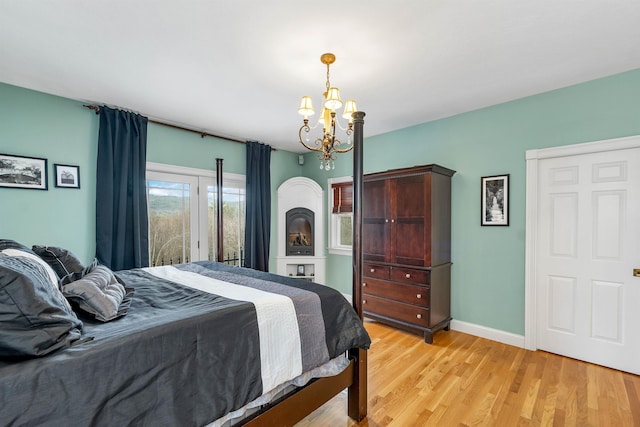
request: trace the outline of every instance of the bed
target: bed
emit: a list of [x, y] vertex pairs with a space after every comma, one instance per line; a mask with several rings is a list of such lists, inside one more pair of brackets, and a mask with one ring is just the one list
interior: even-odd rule
[[[353, 353], [368, 348], [370, 341], [357, 314], [341, 294], [330, 288], [307, 281], [206, 261], [186, 264], [114, 272], [114, 276], [127, 287], [126, 314], [106, 322], [101, 321], [81, 310], [75, 310], [82, 327], [81, 335], [72, 337], [66, 345], [39, 357], [4, 357], [0, 362], [0, 420], [8, 426], [63, 425], [87, 426], [106, 425], [203, 426], [222, 418], [216, 425], [225, 425], [224, 415], [238, 410], [269, 391], [279, 395], [302, 390], [301, 384], [283, 389], [281, 385], [295, 379], [306, 383], [303, 373], [314, 370], [342, 388], [353, 385]], [[261, 425], [271, 424], [249, 413], [253, 419], [242, 421]], [[257, 410], [268, 414], [266, 402], [259, 402]], [[319, 387], [323, 380], [315, 379], [308, 387]]]
[[[206, 425], [291, 426], [346, 388], [348, 392], [348, 416], [359, 422], [367, 415], [367, 349], [371, 342], [362, 324], [361, 287], [362, 270], [361, 257], [362, 132], [364, 112], [354, 113], [353, 248], [353, 307], [334, 289], [306, 281], [209, 262], [111, 272], [94, 264], [87, 266], [74, 265], [73, 257], [58, 253], [43, 261], [42, 254], [15, 254], [10, 250], [30, 251], [18, 242], [9, 242], [9, 253], [0, 253], [0, 421], [6, 426], [145, 426], [197, 426]], [[93, 298], [95, 288], [109, 297]], [[74, 286], [88, 281], [91, 287]]]

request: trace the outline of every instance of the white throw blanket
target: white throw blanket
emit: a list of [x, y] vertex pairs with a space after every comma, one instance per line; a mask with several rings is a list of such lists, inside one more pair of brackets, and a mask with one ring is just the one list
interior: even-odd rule
[[263, 387], [263, 394], [268, 392], [278, 385], [294, 378], [302, 373], [302, 362], [300, 336], [294, 305], [290, 298], [248, 287], [222, 281], [190, 272], [180, 270], [170, 266], [144, 268], [143, 270], [154, 276], [225, 298], [253, 303], [255, 307], [257, 316], [260, 340], [261, 371]]

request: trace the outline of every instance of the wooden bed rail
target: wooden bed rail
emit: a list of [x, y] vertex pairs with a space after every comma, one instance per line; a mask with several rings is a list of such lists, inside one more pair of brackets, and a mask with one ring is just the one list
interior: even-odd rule
[[263, 412], [240, 425], [251, 427], [255, 427], [292, 426], [304, 418], [314, 410], [321, 406], [343, 390], [352, 385], [352, 381], [355, 369], [355, 362], [352, 360], [346, 369], [336, 376], [321, 378], [313, 380], [307, 385], [290, 393], [273, 403]]

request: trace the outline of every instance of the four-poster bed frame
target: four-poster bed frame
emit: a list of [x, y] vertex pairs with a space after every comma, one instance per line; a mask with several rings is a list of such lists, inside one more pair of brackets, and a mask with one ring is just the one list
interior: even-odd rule
[[[305, 386], [297, 389], [267, 405], [258, 413], [240, 422], [236, 425], [257, 426], [290, 426], [299, 421], [346, 388], [348, 389], [348, 416], [356, 421], [360, 421], [367, 416], [367, 351], [358, 348], [349, 350], [349, 366], [338, 375], [315, 379]], [[363, 140], [364, 112], [354, 112], [353, 117], [354, 132], [353, 165], [353, 233], [352, 284], [353, 306], [360, 319], [363, 319], [361, 282], [362, 281], [362, 197], [363, 175]], [[218, 202], [222, 202], [222, 159], [217, 158], [216, 162]], [[217, 236], [222, 236], [222, 209], [218, 208]], [[223, 263], [222, 239], [218, 239], [218, 261]], [[88, 108], [98, 112], [100, 107], [84, 105]], [[203, 136], [216, 136], [198, 132]], [[161, 125], [165, 123], [150, 121]], [[184, 130], [193, 131], [189, 129], [179, 128]]]
[[[253, 418], [240, 423], [251, 427], [262, 426], [279, 426], [292, 425], [299, 421], [346, 388], [348, 388], [348, 416], [356, 421], [360, 421], [367, 416], [367, 351], [362, 349], [352, 349], [349, 353], [350, 362], [348, 368], [336, 376], [316, 379], [306, 386], [269, 405], [266, 410]], [[353, 273], [352, 290], [353, 306], [362, 321], [363, 316], [361, 290], [362, 264], [362, 200], [363, 166], [363, 138], [364, 112], [354, 112], [354, 132], [353, 167], [353, 243], [352, 266]]]

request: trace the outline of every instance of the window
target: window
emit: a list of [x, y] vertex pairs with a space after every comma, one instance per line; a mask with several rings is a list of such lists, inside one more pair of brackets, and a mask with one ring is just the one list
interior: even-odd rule
[[[244, 255], [244, 247], [245, 223], [246, 201], [244, 180], [232, 179], [226, 176], [223, 179], [223, 249], [224, 251], [223, 256], [226, 263], [234, 265], [241, 266]], [[216, 259], [217, 241], [217, 190], [215, 182], [207, 185], [208, 237], [208, 259], [212, 260]]]
[[[150, 265], [162, 265], [201, 260], [217, 260], [217, 199], [215, 172], [197, 169], [152, 163], [147, 163], [147, 189], [150, 235]], [[236, 174], [224, 173], [223, 182], [223, 225], [224, 229], [223, 256], [226, 262], [233, 265], [241, 265], [243, 256], [245, 209], [246, 204], [245, 191], [245, 176]]]
[[352, 204], [353, 194], [352, 177], [342, 177], [340, 178], [332, 178], [328, 181], [330, 189], [329, 194], [329, 205], [330, 212], [328, 224], [329, 226], [329, 252], [333, 254], [352, 255]]
[[[149, 238], [150, 266], [173, 264], [199, 259], [197, 244], [197, 177], [154, 172], [154, 173], [147, 172], [147, 196], [149, 216]], [[192, 245], [191, 235], [196, 237], [196, 244]]]

